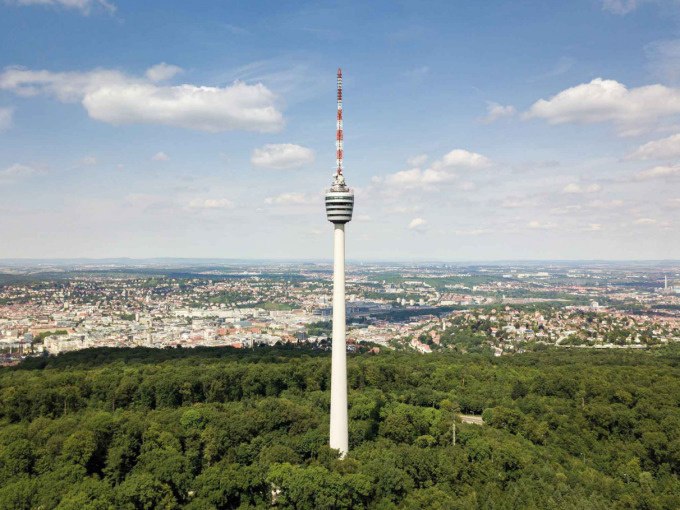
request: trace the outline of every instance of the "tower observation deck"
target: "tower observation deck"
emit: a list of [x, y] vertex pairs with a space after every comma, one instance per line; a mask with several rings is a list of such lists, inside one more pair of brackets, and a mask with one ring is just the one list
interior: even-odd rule
[[354, 196], [353, 191], [348, 188], [342, 174], [336, 174], [334, 181], [331, 187], [327, 192], [325, 196], [325, 202], [327, 217], [329, 221], [335, 224], [344, 224], [351, 221], [352, 217], [354, 202]]

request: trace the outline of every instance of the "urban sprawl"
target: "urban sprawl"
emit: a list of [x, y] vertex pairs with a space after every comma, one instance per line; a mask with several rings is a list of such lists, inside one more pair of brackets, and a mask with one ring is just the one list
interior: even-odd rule
[[[460, 352], [489, 352], [496, 356], [553, 346], [568, 348], [651, 348], [680, 340], [680, 267], [667, 264], [546, 264], [470, 266], [443, 264], [404, 265], [372, 264], [349, 265], [347, 274], [348, 350], [411, 349], [425, 354], [441, 350], [456, 350]], [[332, 284], [329, 264], [198, 264], [185, 267], [156, 265], [0, 265], [0, 352], [3, 364], [12, 364], [28, 356], [40, 356], [96, 347], [121, 347], [190, 348], [198, 346], [228, 346], [244, 348], [281, 344], [304, 345], [317, 349], [329, 349]]]

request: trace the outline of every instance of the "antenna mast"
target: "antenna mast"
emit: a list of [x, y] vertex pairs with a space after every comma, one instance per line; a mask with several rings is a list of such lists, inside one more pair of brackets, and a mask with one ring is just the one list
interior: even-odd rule
[[340, 177], [343, 173], [343, 126], [342, 93], [342, 72], [341, 68], [338, 68], [337, 75], [337, 121], [336, 144], [336, 162], [337, 166], [336, 175]]

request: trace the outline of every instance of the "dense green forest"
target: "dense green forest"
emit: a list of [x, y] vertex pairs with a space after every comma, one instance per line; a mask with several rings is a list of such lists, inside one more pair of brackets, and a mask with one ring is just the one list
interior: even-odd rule
[[[296, 349], [260, 349], [250, 352], [208, 349], [101, 349], [27, 361], [17, 367], [0, 369], [0, 509], [197, 509], [257, 508], [328, 509], [355, 508], [395, 509], [534, 508], [541, 509], [680, 508], [680, 350], [660, 348], [652, 352], [555, 350], [498, 358], [481, 355], [384, 353], [349, 357], [351, 454], [342, 461], [327, 447], [330, 359], [326, 354]], [[460, 413], [484, 415], [485, 426], [459, 423]]]

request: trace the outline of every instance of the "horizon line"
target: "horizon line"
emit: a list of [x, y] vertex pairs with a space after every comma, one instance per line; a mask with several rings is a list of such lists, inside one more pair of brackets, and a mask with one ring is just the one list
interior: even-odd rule
[[[116, 262], [146, 262], [157, 261], [233, 262], [263, 262], [292, 263], [296, 262], [307, 263], [332, 263], [332, 258], [299, 258], [295, 257], [287, 258], [247, 257], [174, 257], [170, 256], [148, 257], [135, 257], [122, 256], [118, 257], [51, 257], [47, 258], [35, 257], [12, 257], [0, 258], [0, 263], [19, 263], [36, 262], [40, 263], [71, 262], [111, 263]], [[470, 263], [474, 264], [513, 263], [568, 262], [572, 263], [585, 262], [613, 262], [680, 263], [680, 259], [669, 258], [665, 259], [648, 258], [535, 258], [513, 259], [509, 258], [489, 259], [393, 259], [371, 258], [354, 258], [348, 260], [357, 263], [388, 263], [407, 264], [412, 263], [435, 264], [457, 264]]]

